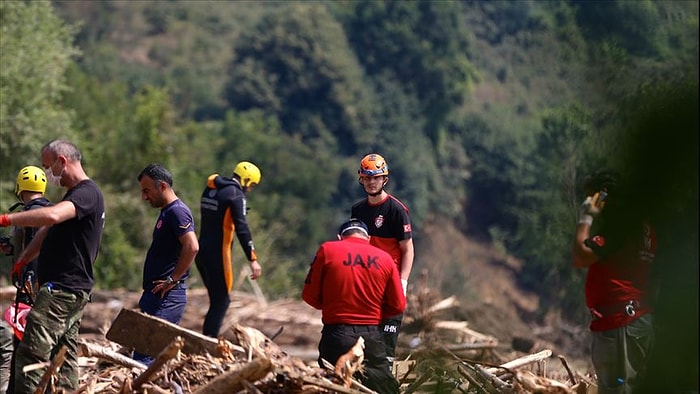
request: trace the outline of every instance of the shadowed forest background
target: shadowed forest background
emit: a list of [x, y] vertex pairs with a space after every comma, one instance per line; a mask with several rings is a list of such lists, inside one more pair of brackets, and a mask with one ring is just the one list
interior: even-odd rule
[[[249, 220], [265, 275], [258, 281], [269, 297], [298, 297], [311, 257], [320, 242], [332, 238], [336, 226], [363, 195], [356, 177], [359, 159], [368, 152], [382, 153], [391, 167], [389, 190], [409, 205], [414, 223], [416, 254], [414, 273], [428, 269], [432, 287], [469, 299], [463, 280], [469, 273], [469, 261], [421, 253], [427, 227], [439, 232], [442, 224], [454, 226], [466, 236], [523, 262], [518, 284], [539, 294], [542, 315], [552, 309], [579, 325], [588, 321], [583, 299], [584, 272], [571, 268], [570, 249], [584, 177], [601, 166], [621, 169], [638, 204], [659, 226], [658, 282], [661, 287], [659, 306], [668, 305], [667, 322], [690, 318], [697, 378], [698, 178], [698, 3], [694, 1], [324, 1], [302, 2], [232, 1], [0, 1], [0, 5], [0, 208], [4, 213], [16, 200], [13, 193], [17, 170], [27, 165], [39, 165], [39, 148], [55, 137], [69, 138], [81, 148], [87, 173], [102, 187], [108, 207], [105, 235], [95, 268], [97, 288], [140, 289], [142, 265], [157, 212], [141, 201], [136, 175], [150, 162], [162, 163], [174, 173], [176, 191], [199, 218], [199, 196], [209, 173], [230, 176], [236, 161], [251, 160], [263, 170], [262, 182], [249, 197]], [[1, 275], [10, 271], [11, 259], [0, 258]], [[236, 244], [234, 260], [239, 268], [245, 259]], [[49, 197], [59, 199], [63, 191], [51, 187]], [[193, 272], [191, 285], [198, 286], [198, 275]]]

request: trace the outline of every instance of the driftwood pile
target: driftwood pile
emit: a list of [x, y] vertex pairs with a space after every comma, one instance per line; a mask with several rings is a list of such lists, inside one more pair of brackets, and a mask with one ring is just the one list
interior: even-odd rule
[[[221, 337], [218, 341], [215, 355], [208, 352], [187, 354], [182, 351], [187, 348], [183, 336], [177, 336], [155, 357], [155, 361], [148, 367], [123, 354], [125, 348], [119, 346], [114, 343], [100, 344], [82, 341], [80, 345], [81, 363], [83, 374], [80, 378], [81, 385], [75, 393], [263, 393], [357, 393], [370, 392], [349, 376], [344, 376], [342, 365], [336, 370], [309, 366], [299, 360], [289, 356], [259, 331], [250, 327], [235, 325], [230, 328], [231, 334], [237, 337], [237, 345]], [[140, 315], [141, 322], [149, 319], [168, 330], [173, 328], [166, 322], [132, 311], [130, 317]], [[181, 328], [191, 342], [195, 340], [197, 334]], [[189, 348], [205, 348], [204, 344]], [[165, 337], [173, 332], [164, 332]]]
[[[78, 393], [373, 393], [352, 378], [352, 372], [361, 368], [362, 343], [358, 343], [343, 359], [348, 362], [320, 367], [307, 356], [304, 361], [288, 354], [288, 347], [276, 337], [283, 331], [293, 329], [293, 321], [298, 326], [313, 326], [312, 332], [317, 333], [320, 322], [311, 322], [291, 306], [284, 307], [290, 313], [269, 311], [252, 304], [235, 305], [237, 318], [229, 321], [230, 325], [219, 340], [205, 337], [194, 331], [140, 313], [125, 305], [104, 335], [90, 339], [81, 335], [80, 352], [81, 378]], [[500, 354], [498, 339], [469, 328], [465, 321], [440, 320], [440, 313], [458, 305], [455, 296], [443, 299], [426, 285], [409, 292], [408, 308], [404, 317], [394, 370], [403, 393], [596, 393], [594, 378], [571, 370], [563, 356], [552, 357], [552, 350], [543, 348], [531, 353], [506, 356]], [[268, 323], [265, 327], [287, 323], [274, 334], [267, 336], [257, 329], [244, 325], [248, 310]], [[42, 384], [50, 390], [63, 359], [58, 355], [50, 365], [30, 366], [46, 370]], [[132, 359], [130, 354], [134, 349], [154, 357], [156, 361], [149, 368]], [[552, 359], [561, 367], [558, 372], [546, 364]], [[312, 338], [309, 342], [316, 344], [319, 338]]]
[[565, 357], [559, 354], [557, 358], [565, 372], [547, 371], [547, 362], [552, 356], [551, 349], [544, 349], [509, 360], [500, 354], [497, 348], [499, 344], [497, 339], [468, 328], [467, 322], [438, 320], [439, 312], [457, 306], [456, 297], [440, 299], [438, 294], [425, 285], [409, 293], [409, 300], [397, 354], [404, 355], [405, 359], [396, 363], [395, 374], [400, 380], [402, 393], [431, 393], [435, 392], [474, 393], [554, 393], [571, 394], [596, 393], [597, 389], [594, 378], [571, 369]]

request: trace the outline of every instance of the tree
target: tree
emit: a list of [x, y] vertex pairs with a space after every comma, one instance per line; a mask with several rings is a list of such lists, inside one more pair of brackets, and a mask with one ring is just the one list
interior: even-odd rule
[[291, 134], [298, 134], [306, 141], [317, 139], [327, 146], [339, 146], [341, 153], [354, 153], [357, 146], [371, 141], [376, 134], [376, 129], [372, 123], [372, 93], [364, 84], [365, 79], [354, 55], [348, 46], [342, 26], [335, 21], [322, 3], [291, 3], [271, 10], [250, 31], [244, 32], [234, 47], [234, 58], [229, 67], [225, 95], [229, 104], [237, 110], [260, 109], [278, 117], [282, 130]]
[[22, 2], [18, 1], [0, 1], [0, 25], [2, 29], [0, 36], [0, 137], [0, 179], [6, 181], [4, 189], [13, 188], [16, 171], [29, 164], [38, 164], [39, 150], [44, 144], [57, 137], [74, 138], [71, 128], [71, 112], [60, 105], [61, 96], [68, 90], [64, 75], [66, 68], [79, 51], [71, 45], [74, 29], [55, 16], [49, 1]]
[[461, 104], [476, 76], [475, 69], [469, 60], [471, 53], [468, 30], [462, 17], [464, 12], [460, 2], [429, 1], [423, 2], [407, 2], [364, 0], [348, 3], [345, 8], [340, 7], [337, 12], [347, 32], [350, 43], [368, 76], [395, 79], [397, 84], [403, 87], [404, 93], [416, 97], [421, 105], [421, 113], [426, 119], [425, 130], [435, 144], [441, 137], [440, 132], [448, 114]]

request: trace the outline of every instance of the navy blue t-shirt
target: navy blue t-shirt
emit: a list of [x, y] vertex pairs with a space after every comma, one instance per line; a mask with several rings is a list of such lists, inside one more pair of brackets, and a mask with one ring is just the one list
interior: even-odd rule
[[[161, 211], [153, 231], [152, 243], [149, 249], [145, 260], [142, 285], [144, 290], [150, 290], [153, 286], [153, 281], [164, 279], [173, 273], [182, 249], [179, 237], [188, 232], [194, 231], [195, 227], [193, 217], [189, 208], [185, 203], [178, 199], [164, 207]], [[184, 280], [189, 276], [189, 270], [179, 279]]]

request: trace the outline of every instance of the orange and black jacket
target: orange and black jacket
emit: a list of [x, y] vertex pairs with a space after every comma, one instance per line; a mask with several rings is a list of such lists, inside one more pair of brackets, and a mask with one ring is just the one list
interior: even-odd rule
[[237, 179], [227, 178], [214, 174], [207, 179], [207, 186], [202, 194], [201, 203], [201, 225], [199, 241], [200, 249], [196, 259], [211, 264], [222, 264], [224, 268], [224, 274], [228, 285], [232, 282], [233, 275], [231, 271], [232, 255], [232, 246], [236, 235], [246, 256], [249, 261], [257, 260], [252, 235], [247, 222], [247, 200], [240, 184]]

